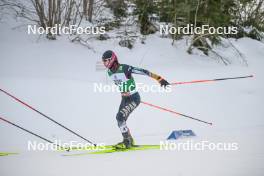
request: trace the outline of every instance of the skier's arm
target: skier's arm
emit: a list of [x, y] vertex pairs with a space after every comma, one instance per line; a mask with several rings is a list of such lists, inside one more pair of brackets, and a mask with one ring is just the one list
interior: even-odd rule
[[158, 81], [161, 85], [162, 86], [166, 87], [166, 86], [170, 85], [169, 84], [165, 79], [158, 75], [149, 71], [144, 69], [131, 66], [130, 65], [128, 69], [130, 73], [140, 74], [142, 75], [146, 75]]

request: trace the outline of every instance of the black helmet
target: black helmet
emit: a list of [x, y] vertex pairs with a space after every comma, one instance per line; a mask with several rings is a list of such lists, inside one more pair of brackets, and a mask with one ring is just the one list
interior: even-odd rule
[[111, 58], [114, 52], [110, 50], [108, 50], [104, 52], [102, 56], [102, 59], [103, 61], [107, 59]]

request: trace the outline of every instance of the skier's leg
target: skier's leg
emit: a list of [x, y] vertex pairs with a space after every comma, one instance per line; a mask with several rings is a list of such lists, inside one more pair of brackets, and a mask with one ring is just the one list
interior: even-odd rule
[[136, 93], [129, 97], [123, 97], [120, 105], [119, 110], [116, 117], [118, 123], [118, 127], [119, 127], [121, 132], [124, 139], [124, 143], [127, 143], [126, 147], [130, 145], [130, 146], [133, 145], [133, 139], [130, 133], [130, 131], [126, 124], [126, 121], [128, 117], [132, 112], [140, 103], [140, 97], [138, 93]]
[[116, 117], [118, 124], [119, 127], [122, 133], [127, 133], [125, 132], [129, 131], [128, 126], [127, 128], [126, 122], [128, 118], [128, 117], [133, 111], [140, 103], [140, 97], [138, 93], [136, 93], [129, 97], [123, 97], [120, 105], [119, 110]]
[[126, 121], [128, 117], [129, 116], [126, 116], [119, 111], [116, 118], [117, 118], [117, 122], [118, 126], [119, 127], [121, 132], [124, 139], [128, 138], [132, 138], [130, 131], [126, 123]]

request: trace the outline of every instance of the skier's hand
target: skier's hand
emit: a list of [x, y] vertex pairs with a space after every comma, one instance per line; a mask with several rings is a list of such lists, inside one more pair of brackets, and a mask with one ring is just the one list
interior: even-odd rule
[[166, 88], [169, 84], [170, 86], [169, 82], [162, 78], [159, 82], [161, 86]]

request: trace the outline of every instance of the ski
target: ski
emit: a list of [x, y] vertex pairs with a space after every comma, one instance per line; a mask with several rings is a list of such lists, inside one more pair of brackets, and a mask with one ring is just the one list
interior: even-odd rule
[[15, 153], [5, 152], [0, 152], [0, 156], [2, 156], [15, 155], [19, 153]]
[[89, 151], [99, 150], [112, 149], [114, 145], [107, 145], [103, 146], [94, 146], [78, 147], [67, 147], [69, 148], [61, 147], [57, 150], [59, 151], [84, 151], [88, 150], [86, 151], [91, 150]]
[[106, 145], [108, 146], [104, 146], [104, 148], [100, 148], [100, 147], [96, 150], [89, 149], [91, 150], [86, 152], [80, 153], [65, 154], [62, 156], [79, 156], [93, 154], [103, 154], [119, 152], [127, 152], [131, 151], [146, 150], [156, 149], [160, 149], [160, 145], [134, 145], [133, 147], [129, 148], [119, 148], [115, 146], [117, 145]]
[[128, 148], [116, 148], [108, 149], [101, 151], [90, 152], [89, 154], [106, 154], [108, 153], [123, 152], [135, 151], [142, 150], [147, 150], [156, 149], [160, 149], [160, 145], [136, 145], [132, 147], [127, 149]]

